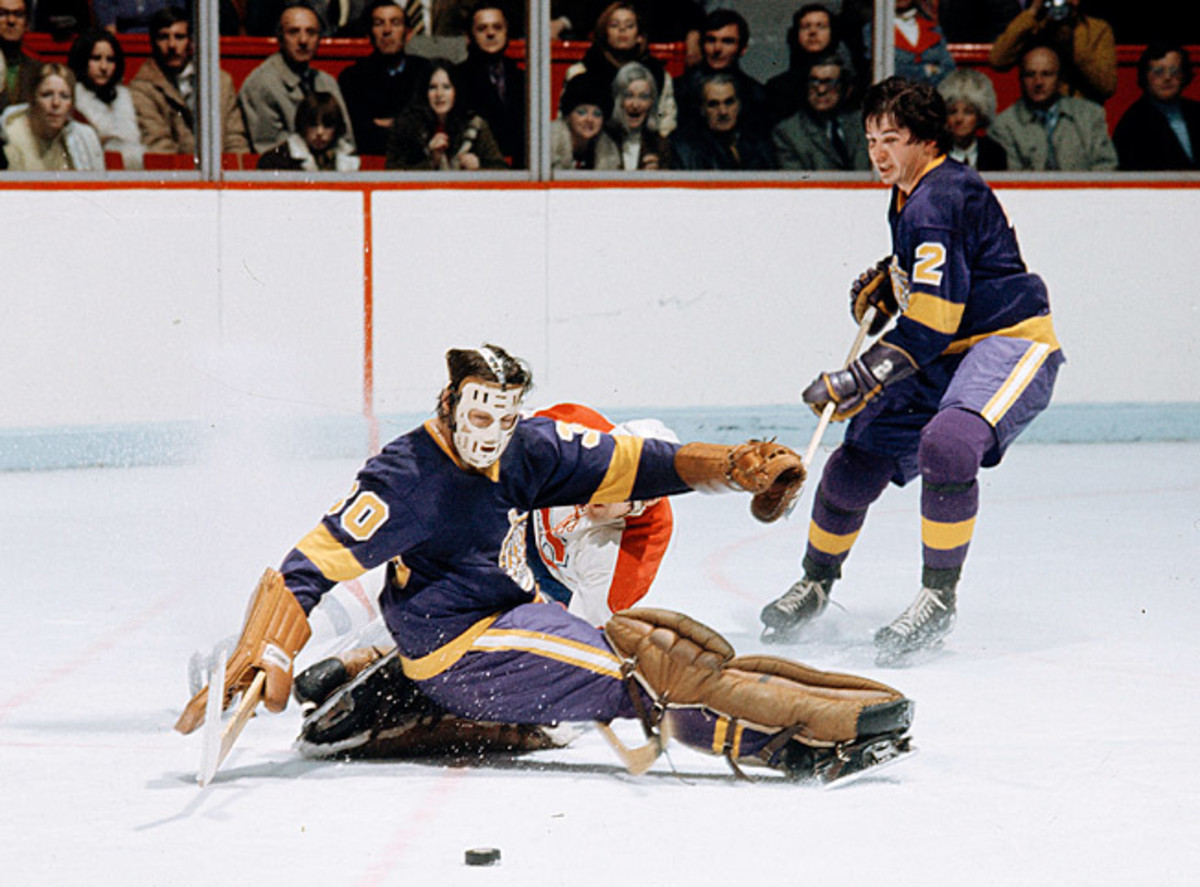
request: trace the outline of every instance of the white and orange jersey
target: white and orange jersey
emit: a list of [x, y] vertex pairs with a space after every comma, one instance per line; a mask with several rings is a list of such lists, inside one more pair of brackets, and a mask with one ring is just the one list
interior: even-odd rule
[[[635, 605], [648, 593], [670, 542], [674, 516], [666, 498], [644, 502], [634, 502], [624, 516], [598, 518], [585, 506], [563, 506], [540, 510], [531, 516], [534, 542], [541, 561], [552, 579], [563, 587], [565, 594], [557, 594], [553, 588], [543, 589], [551, 596], [564, 601], [571, 612], [597, 626], [606, 622], [612, 613]], [[676, 441], [675, 435], [658, 420], [640, 420], [616, 426], [595, 410], [576, 404], [558, 404], [535, 414], [612, 434], [630, 434]]]

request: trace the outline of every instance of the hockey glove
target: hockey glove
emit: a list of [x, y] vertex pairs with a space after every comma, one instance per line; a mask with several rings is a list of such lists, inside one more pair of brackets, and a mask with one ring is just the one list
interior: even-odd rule
[[761, 522], [771, 522], [787, 514], [794, 504], [806, 476], [803, 460], [791, 448], [769, 441], [750, 440], [736, 447], [696, 442], [686, 444], [677, 451], [674, 462], [677, 473], [687, 485], [700, 492], [719, 492], [727, 489], [752, 493], [751, 514]]
[[876, 308], [876, 315], [868, 330], [869, 335], [876, 336], [881, 332], [891, 318], [904, 310], [908, 303], [908, 277], [892, 256], [879, 261], [871, 268], [863, 272], [853, 283], [850, 290], [850, 303], [851, 313], [856, 323], [861, 323], [869, 307]]
[[877, 342], [861, 357], [853, 362], [845, 369], [823, 373], [804, 390], [802, 398], [818, 416], [822, 414], [827, 404], [834, 403], [836, 407], [832, 417], [834, 421], [842, 421], [856, 414], [885, 387], [913, 374], [918, 368], [911, 358], [904, 352], [883, 342]]

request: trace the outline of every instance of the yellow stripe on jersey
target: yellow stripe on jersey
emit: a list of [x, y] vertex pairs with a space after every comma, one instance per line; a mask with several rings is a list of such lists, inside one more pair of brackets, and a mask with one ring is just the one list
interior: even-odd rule
[[319, 524], [298, 543], [296, 548], [316, 566], [324, 577], [333, 582], [341, 582], [354, 579], [366, 572], [364, 568], [349, 550], [333, 536], [324, 524]]
[[850, 550], [855, 541], [859, 531], [850, 534], [840, 535], [831, 533], [824, 530], [814, 521], [810, 521], [808, 542], [819, 551], [831, 555], [839, 555]]
[[921, 534], [923, 544], [929, 548], [945, 551], [951, 550], [967, 544], [972, 540], [975, 518], [952, 523], [938, 522], [923, 517]]
[[415, 660], [401, 656], [401, 661], [404, 674], [414, 680], [424, 680], [442, 673], [456, 662], [469, 650], [479, 637], [487, 631], [499, 616], [493, 615], [479, 621], [452, 641]]
[[994, 426], [1003, 416], [1029, 384], [1052, 350], [1049, 345], [1038, 342], [1031, 345], [1001, 387], [985, 406], [981, 415]]
[[1042, 315], [1026, 319], [1015, 325], [952, 342], [943, 353], [952, 354], [964, 352], [986, 338], [994, 336], [1009, 338], [1025, 339], [1047, 345], [1051, 351], [1058, 350], [1060, 346], [1055, 333], [1051, 315]]
[[616, 442], [607, 472], [599, 487], [590, 499], [590, 503], [617, 503], [627, 501], [631, 498], [643, 442], [642, 438], [630, 435], [621, 435], [611, 438]]
[[513, 629], [497, 629], [483, 634], [476, 639], [470, 649], [494, 652], [503, 651], [520, 651], [538, 655], [620, 680], [622, 676], [620, 663], [616, 656], [609, 651], [565, 638], [533, 631]]
[[934, 295], [920, 291], [913, 291], [908, 306], [902, 315], [935, 331], [950, 336], [957, 331], [966, 305], [951, 302]]

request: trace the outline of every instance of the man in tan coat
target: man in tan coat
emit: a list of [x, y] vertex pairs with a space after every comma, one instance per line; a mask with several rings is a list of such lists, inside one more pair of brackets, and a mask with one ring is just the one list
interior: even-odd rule
[[[142, 141], [147, 151], [171, 153], [195, 154], [196, 86], [197, 79], [188, 15], [179, 8], [169, 7], [156, 14], [151, 23], [151, 58], [147, 59], [129, 84], [135, 106]], [[220, 105], [222, 125], [222, 153], [244, 153], [249, 151], [249, 144], [230, 75], [222, 70], [220, 74]]]

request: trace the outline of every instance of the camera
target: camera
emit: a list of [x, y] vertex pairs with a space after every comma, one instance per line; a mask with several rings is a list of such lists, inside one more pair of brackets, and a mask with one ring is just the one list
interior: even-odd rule
[[1048, 20], [1054, 22], [1061, 22], [1069, 18], [1073, 10], [1073, 8], [1069, 0], [1045, 0], [1043, 10]]

